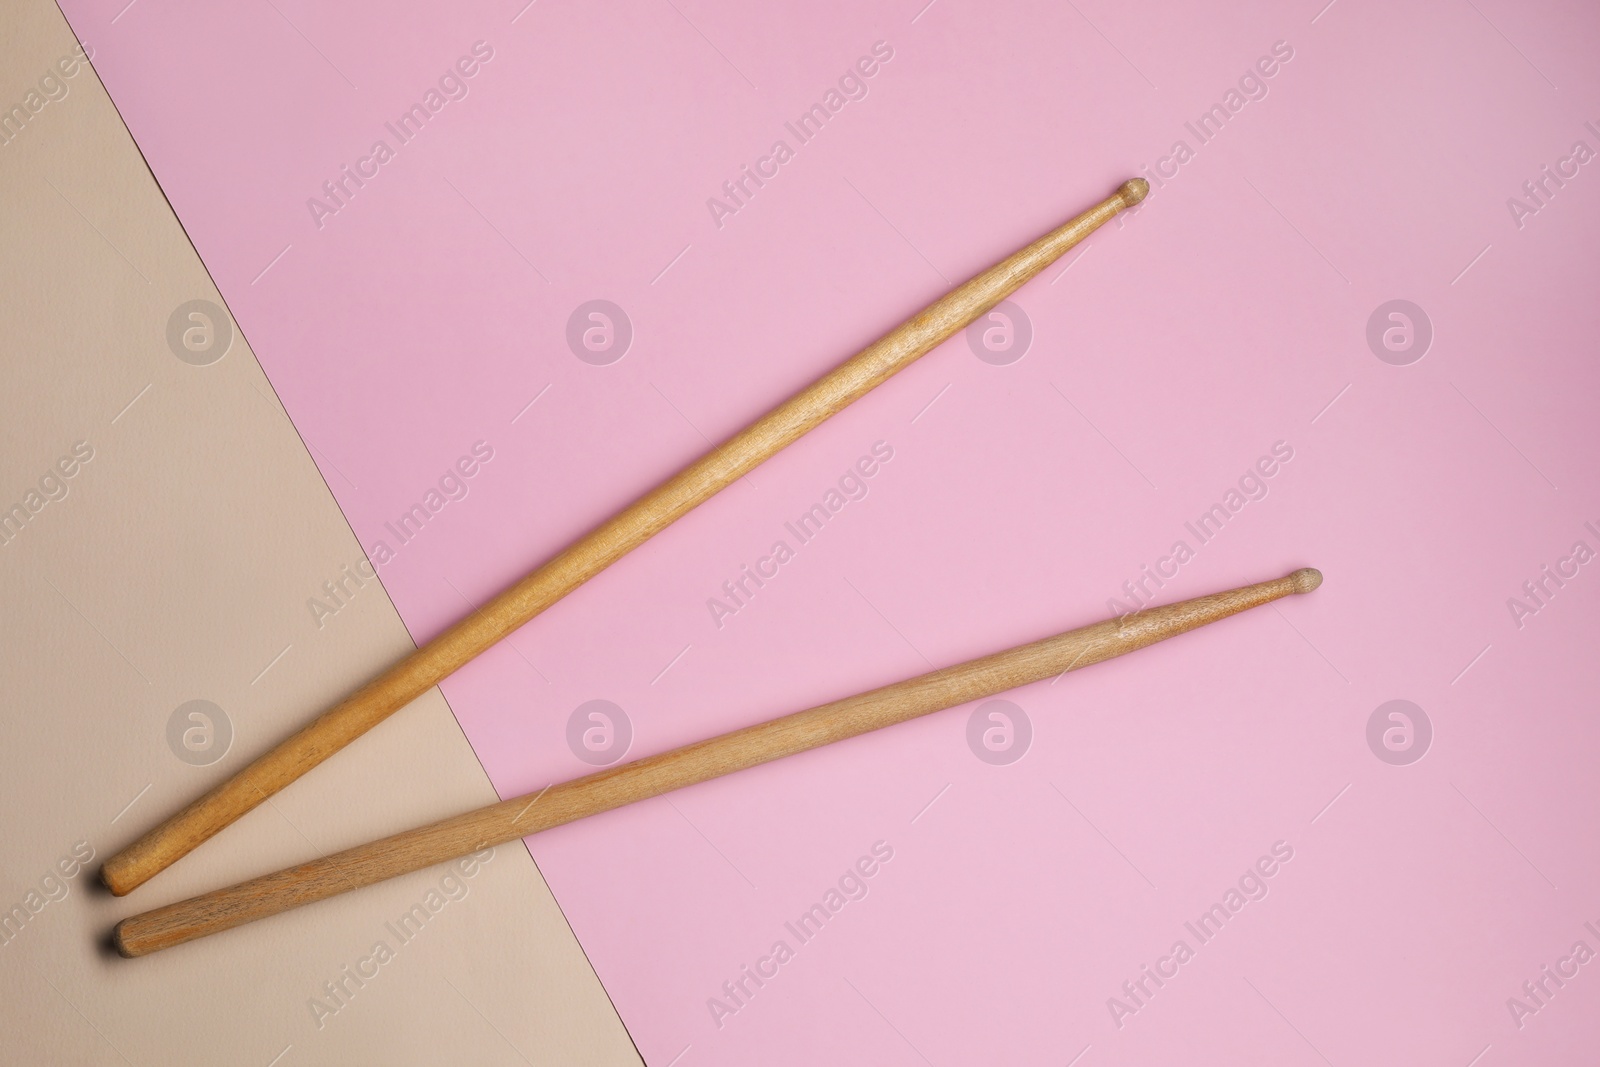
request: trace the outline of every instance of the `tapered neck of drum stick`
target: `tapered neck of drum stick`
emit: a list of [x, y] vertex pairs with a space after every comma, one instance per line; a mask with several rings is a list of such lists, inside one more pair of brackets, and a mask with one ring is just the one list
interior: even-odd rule
[[947, 301], [957, 299], [969, 285], [986, 289], [999, 288], [1007, 295], [1024, 284], [1123, 210], [1133, 207], [1143, 200], [1148, 188], [1143, 179], [1131, 179], [1109, 197], [991, 267], [928, 308], [923, 315], [933, 315]]
[[1082, 635], [1083, 658], [1070, 669], [1075, 669], [1121, 655], [1263, 604], [1291, 595], [1309, 592], [1321, 586], [1321, 572], [1305, 567], [1280, 578], [1123, 615], [1095, 626], [1069, 632], [1054, 641]]
[[1144, 179], [1130, 179], [1106, 199], [961, 284], [861, 353], [864, 357], [883, 347], [886, 355], [902, 362], [907, 351], [925, 352], [966, 327], [980, 315], [995, 306], [1122, 211], [1140, 203], [1149, 189]]

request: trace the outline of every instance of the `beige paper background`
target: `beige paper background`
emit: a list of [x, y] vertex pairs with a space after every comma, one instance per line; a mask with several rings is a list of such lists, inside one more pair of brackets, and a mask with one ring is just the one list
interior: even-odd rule
[[[138, 961], [117, 959], [103, 939], [119, 917], [497, 799], [441, 696], [434, 691], [132, 896], [117, 901], [93, 884], [97, 863], [413, 647], [381, 586], [371, 582], [319, 628], [305, 601], [363, 555], [242, 337], [211, 366], [180, 361], [165, 340], [169, 315], [189, 299], [221, 301], [92, 71], [83, 70], [0, 151], [4, 236], [0, 251], [0, 510], [19, 502], [76, 442], [87, 441], [95, 454], [0, 552], [0, 813], [0, 912], [22, 904], [77, 842], [89, 841], [97, 858], [0, 947], [0, 1060], [9, 1064], [639, 1064], [638, 1056], [525, 849], [506, 845], [405, 946], [386, 927], [440, 883], [441, 870], [420, 873]], [[77, 44], [54, 3], [8, 0], [0, 49], [0, 106], [11, 107]], [[175, 708], [195, 698], [221, 706], [235, 730], [228, 754], [208, 767], [188, 765], [168, 746], [166, 725]], [[383, 939], [396, 952], [319, 1029], [308, 1002]]]

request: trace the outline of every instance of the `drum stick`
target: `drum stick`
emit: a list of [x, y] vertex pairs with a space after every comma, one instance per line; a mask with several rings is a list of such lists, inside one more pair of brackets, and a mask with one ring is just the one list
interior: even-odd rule
[[1112, 196], [956, 288], [660, 485], [274, 748], [106, 861], [100, 877], [115, 896], [129, 893], [366, 732], [677, 519], [992, 309], [1002, 300], [1121, 211], [1143, 200], [1149, 185], [1138, 177], [1125, 182]]
[[1109, 659], [1288, 595], [1317, 589], [1323, 577], [1314, 569], [1300, 569], [1284, 577], [1101, 622], [618, 766], [219, 890], [125, 919], [114, 928], [113, 941], [122, 956], [141, 956], [618, 807], [892, 725]]

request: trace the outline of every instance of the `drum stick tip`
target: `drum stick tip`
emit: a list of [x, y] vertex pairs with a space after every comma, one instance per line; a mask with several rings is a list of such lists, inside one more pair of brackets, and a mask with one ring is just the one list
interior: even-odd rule
[[1318, 588], [1322, 583], [1323, 577], [1320, 571], [1313, 568], [1303, 568], [1292, 573], [1289, 577], [1296, 593], [1308, 593]]
[[1125, 182], [1120, 186], [1118, 191], [1124, 202], [1125, 206], [1135, 205], [1145, 199], [1149, 191], [1149, 184], [1144, 178], [1134, 178]]

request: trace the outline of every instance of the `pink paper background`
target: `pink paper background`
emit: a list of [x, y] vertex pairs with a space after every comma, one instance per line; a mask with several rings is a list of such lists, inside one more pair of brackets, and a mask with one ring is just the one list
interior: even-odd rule
[[[1587, 965], [1519, 1028], [1505, 1002], [1600, 924], [1595, 656], [1600, 568], [1587, 566], [1519, 629], [1506, 602], [1580, 539], [1600, 550], [1600, 467], [1594, 459], [1596, 163], [1518, 226], [1506, 201], [1600, 125], [1600, 12], [1581, 3], [1079, 4], [738, 4], [703, 0], [436, 4], [64, 0], [63, 7], [368, 552], [476, 440], [495, 456], [381, 573], [414, 636], [423, 641], [631, 498], [939, 293], [1154, 164], [1278, 40], [1294, 58], [1137, 213], [1017, 294], [1034, 336], [1021, 361], [989, 366], [956, 339], [623, 561], [445, 683], [448, 699], [502, 796], [587, 771], [565, 742], [568, 714], [597, 697], [627, 710], [638, 756], [1092, 620], [1274, 444], [1288, 442], [1294, 458], [1160, 593], [1170, 600], [1318, 565], [1324, 589], [1061, 681], [1008, 693], [1034, 726], [1025, 758], [993, 767], [968, 750], [966, 708], [554, 831], [528, 843], [648, 1063], [1560, 1064], [1590, 1061], [1600, 1032], [1600, 964]], [[494, 59], [320, 231], [305, 203], [479, 39]], [[812, 543], [719, 630], [706, 604], [880, 439], [895, 455]], [[705, 201], [758, 157], [877, 40], [895, 52], [855, 100], [720, 229]], [[1232, 884], [1280, 839], [1295, 855], [1241, 913], [1119, 1028], [1106, 1004]], [[735, 1015], [716, 1025], [707, 1004], [880, 839], [895, 858]], [[636, 334], [620, 362], [592, 367], [566, 348], [568, 314], [595, 297], [622, 305]], [[1395, 697], [1420, 704], [1436, 732], [1421, 762], [1391, 767], [1367, 748], [1368, 716]], [[1423, 307], [1435, 336], [1420, 362], [1392, 367], [1367, 349], [1367, 317], [1395, 297]]]

